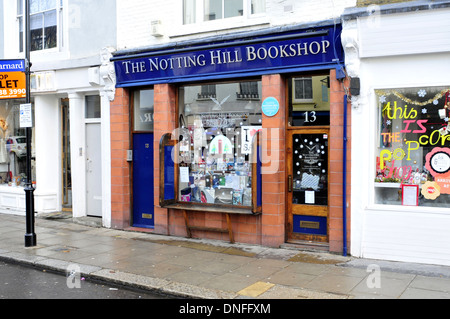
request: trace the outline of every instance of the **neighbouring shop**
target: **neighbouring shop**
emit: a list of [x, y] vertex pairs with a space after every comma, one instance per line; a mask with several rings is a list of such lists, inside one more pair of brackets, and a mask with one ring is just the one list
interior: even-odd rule
[[117, 83], [116, 97], [111, 106], [112, 173], [112, 227], [140, 229], [164, 234], [275, 246], [285, 243], [306, 244], [332, 251], [343, 251], [344, 220], [343, 207], [350, 218], [350, 208], [343, 204], [347, 173], [344, 163], [344, 107], [347, 103], [344, 85], [343, 52], [340, 42], [341, 25], [323, 23], [311, 27], [293, 26], [232, 34], [147, 48], [114, 52], [112, 60], [115, 64]]
[[442, 39], [450, 36], [448, 25], [450, 5], [447, 1], [424, 6], [414, 2], [406, 2], [401, 4], [376, 6], [376, 16], [367, 16], [366, 8], [347, 9], [343, 16], [343, 44], [346, 49], [346, 65], [349, 76], [360, 80], [360, 92], [352, 97], [352, 127], [353, 145], [360, 146], [352, 151], [352, 224], [351, 255], [358, 257], [442, 265], [450, 265], [450, 236], [448, 230], [450, 226], [450, 139], [449, 128], [450, 84], [449, 78], [450, 68], [450, 46], [442, 44]]
[[[24, 60], [0, 60], [0, 212], [13, 214], [20, 213], [25, 210], [25, 205], [24, 201], [25, 197], [24, 188], [27, 179], [26, 172], [26, 157], [27, 153], [26, 138], [26, 129], [20, 125], [24, 123], [21, 114], [21, 105], [25, 105], [25, 64]], [[34, 151], [34, 130], [33, 128], [31, 140], [32, 162], [31, 160], [32, 172], [31, 180], [35, 185], [36, 177]], [[28, 110], [29, 120], [34, 123], [34, 106], [32, 103]]]

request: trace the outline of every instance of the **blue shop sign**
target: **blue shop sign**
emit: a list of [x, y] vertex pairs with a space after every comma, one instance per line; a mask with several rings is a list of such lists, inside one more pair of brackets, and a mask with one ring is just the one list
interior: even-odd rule
[[162, 83], [194, 81], [245, 76], [253, 76], [274, 73], [282, 73], [298, 71], [323, 69], [332, 67], [343, 62], [343, 52], [340, 39], [341, 27], [331, 26], [306, 31], [272, 34], [261, 37], [245, 37], [238, 40], [216, 42], [200, 45], [185, 45], [179, 44], [164, 49], [133, 53], [127, 52], [119, 52], [111, 59], [115, 63], [117, 86], [122, 87]]

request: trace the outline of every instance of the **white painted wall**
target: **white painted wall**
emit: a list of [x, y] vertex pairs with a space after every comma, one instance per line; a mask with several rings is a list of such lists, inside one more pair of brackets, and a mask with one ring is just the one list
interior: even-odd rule
[[61, 204], [61, 198], [60, 194], [61, 184], [61, 170], [55, 169], [61, 166], [61, 152], [60, 148], [61, 140], [60, 131], [59, 104], [58, 99], [54, 96], [44, 96], [35, 96], [35, 140], [41, 142], [35, 147], [36, 159], [36, 181], [37, 181], [35, 193], [35, 210], [39, 212], [55, 212]]
[[[203, 22], [198, 19], [197, 23], [183, 25], [182, 0], [117, 0], [117, 49], [134, 48], [182, 40], [246, 30], [253, 30], [266, 27], [307, 23], [337, 18], [338, 23], [344, 8], [354, 6], [357, 0], [326, 0], [322, 1], [310, 0], [266, 0], [266, 14], [250, 15]], [[163, 37], [151, 36], [151, 24], [152, 20], [160, 20]], [[204, 0], [197, 0], [197, 17], [202, 16], [201, 5]]]
[[[377, 25], [370, 24], [366, 17], [344, 23], [343, 44], [346, 49], [346, 65], [350, 75], [361, 79], [361, 95], [353, 98], [352, 122], [352, 151], [351, 254], [357, 257], [445, 265], [450, 265], [450, 207], [435, 208], [427, 207], [405, 207], [374, 204], [374, 186], [376, 126], [376, 106], [374, 89], [450, 85], [450, 49], [449, 45], [450, 33], [449, 23], [450, 9], [441, 9], [388, 15], [381, 15]], [[419, 34], [418, 38], [404, 34]], [[399, 44], [398, 39], [406, 40]]]

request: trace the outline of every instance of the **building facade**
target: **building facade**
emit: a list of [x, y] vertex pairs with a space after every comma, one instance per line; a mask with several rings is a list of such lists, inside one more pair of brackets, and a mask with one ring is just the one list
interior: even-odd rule
[[449, 75], [450, 71], [450, 42], [446, 40], [450, 37], [450, 1], [413, 1], [400, 3], [376, 5], [348, 9], [344, 12], [342, 37], [346, 55], [346, 67], [348, 74], [355, 82], [355, 93], [352, 98], [352, 143], [359, 146], [352, 148], [352, 185], [351, 254], [357, 257], [445, 265], [450, 265], [450, 220], [449, 199], [450, 143], [448, 137], [448, 112], [450, 89]]
[[[114, 73], [109, 59], [116, 46], [116, 10], [115, 1], [86, 1], [82, 0], [44, 1], [30, 1], [31, 47], [31, 87], [34, 123], [32, 140], [33, 168], [33, 182], [36, 186], [35, 195], [35, 209], [37, 213], [58, 212], [62, 210], [73, 211], [73, 217], [94, 216], [102, 217], [104, 226], [110, 227], [110, 115], [109, 106], [115, 90]], [[24, 193], [19, 183], [24, 171], [24, 158], [13, 151], [15, 143], [6, 148], [6, 156], [0, 166], [2, 181], [0, 188], [0, 208], [3, 213], [25, 214]], [[0, 36], [0, 58], [5, 59], [24, 59], [24, 0], [11, 1], [0, 1], [2, 28]], [[19, 127], [19, 106], [24, 100], [10, 99], [0, 101], [0, 118], [6, 122], [1, 141], [17, 140], [18, 148], [25, 129]]]
[[346, 252], [348, 247], [350, 212], [350, 132], [347, 128], [350, 108], [340, 35], [341, 31], [340, 15], [345, 7], [353, 6], [355, 2], [313, 1], [205, 1], [153, 1], [117, 2], [118, 50], [113, 55], [117, 84], [116, 95], [111, 107], [111, 228], [134, 229], [169, 235], [208, 238], [277, 247], [283, 244], [299, 244], [334, 252]]

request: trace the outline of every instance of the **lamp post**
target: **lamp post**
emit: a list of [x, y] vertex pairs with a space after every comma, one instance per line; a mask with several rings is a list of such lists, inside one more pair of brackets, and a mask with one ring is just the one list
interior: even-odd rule
[[[33, 247], [37, 245], [37, 240], [34, 228], [35, 224], [34, 197], [34, 189], [32, 185], [31, 153], [31, 136], [32, 132], [31, 127], [26, 127], [26, 145], [27, 149], [26, 160], [26, 172], [27, 178], [25, 188], [26, 210], [26, 224], [25, 247]], [[25, 0], [25, 11], [24, 15], [25, 25], [25, 62], [26, 84], [26, 102], [27, 104], [31, 103], [31, 95], [30, 88], [31, 90], [30, 79], [31, 68], [30, 57], [31, 44], [30, 19], [30, 0]]]

